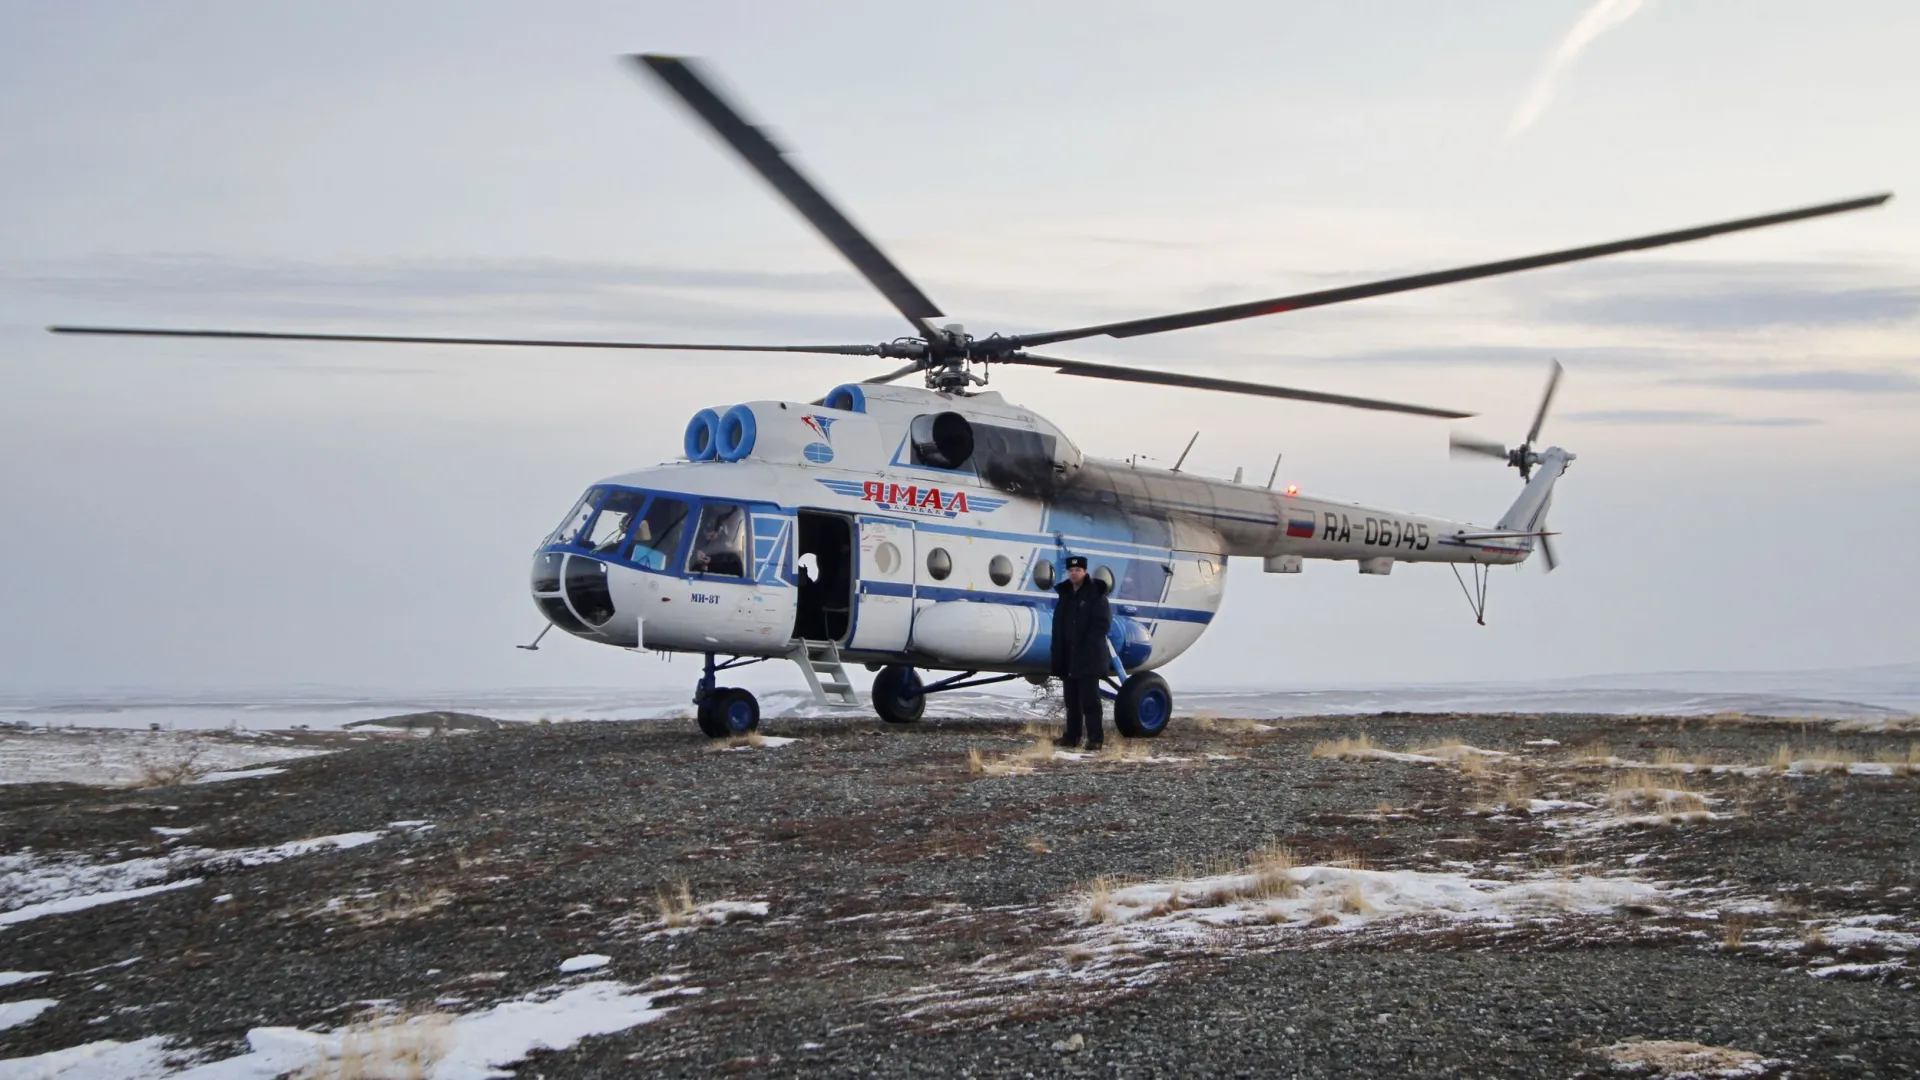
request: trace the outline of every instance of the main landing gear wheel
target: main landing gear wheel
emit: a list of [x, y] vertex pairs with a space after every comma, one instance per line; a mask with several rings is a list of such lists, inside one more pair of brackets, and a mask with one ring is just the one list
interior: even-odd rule
[[705, 696], [697, 708], [697, 721], [701, 731], [710, 738], [719, 739], [743, 735], [758, 728], [760, 715], [757, 699], [751, 692], [740, 688], [717, 688]]
[[1154, 672], [1140, 672], [1131, 676], [1121, 685], [1114, 701], [1113, 723], [1121, 735], [1130, 738], [1149, 738], [1157, 736], [1164, 730], [1172, 712], [1172, 695], [1166, 680]]
[[880, 670], [872, 684], [872, 699], [875, 710], [881, 719], [889, 723], [902, 724], [917, 721], [923, 715], [926, 703], [922, 680], [913, 668], [901, 665], [889, 665]]

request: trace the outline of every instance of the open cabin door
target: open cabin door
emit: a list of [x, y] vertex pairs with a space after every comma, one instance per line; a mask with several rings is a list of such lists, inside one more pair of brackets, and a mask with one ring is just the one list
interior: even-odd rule
[[855, 566], [855, 521], [848, 515], [802, 510], [797, 514], [795, 578], [798, 592], [793, 637], [798, 640], [846, 643], [851, 626], [856, 589]]
[[915, 535], [912, 523], [872, 517], [860, 517], [858, 523], [856, 611], [850, 648], [861, 650], [902, 651], [908, 644], [914, 611], [913, 573], [915, 556]]

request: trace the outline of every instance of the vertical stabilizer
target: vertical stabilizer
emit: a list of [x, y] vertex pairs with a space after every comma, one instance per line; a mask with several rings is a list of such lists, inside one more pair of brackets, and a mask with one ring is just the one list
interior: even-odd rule
[[1553, 487], [1575, 455], [1555, 446], [1537, 454], [1538, 461], [1534, 473], [1516, 500], [1501, 518], [1496, 527], [1502, 531], [1530, 532], [1539, 530], [1543, 525], [1550, 502]]

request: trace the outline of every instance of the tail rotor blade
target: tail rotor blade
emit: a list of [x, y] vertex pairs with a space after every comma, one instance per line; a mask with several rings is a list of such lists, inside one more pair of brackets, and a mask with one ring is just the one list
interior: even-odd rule
[[1540, 543], [1540, 549], [1543, 560], [1544, 571], [1550, 573], [1557, 567], [1558, 561], [1551, 542], [1547, 535], [1543, 534], [1539, 537]]
[[1498, 443], [1473, 438], [1454, 433], [1449, 438], [1450, 454], [1455, 457], [1482, 456], [1503, 460], [1508, 458], [1508, 450]]
[[1537, 440], [1556, 391], [1563, 369], [1557, 358], [1552, 363], [1549, 379], [1539, 407], [1526, 439], [1526, 445], [1530, 447]]

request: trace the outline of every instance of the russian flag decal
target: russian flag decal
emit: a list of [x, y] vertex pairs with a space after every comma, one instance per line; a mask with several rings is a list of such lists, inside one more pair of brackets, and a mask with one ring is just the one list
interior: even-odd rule
[[1286, 515], [1286, 523], [1285, 536], [1292, 538], [1312, 538], [1315, 534], [1315, 524], [1313, 512], [1298, 510], [1287, 510]]

